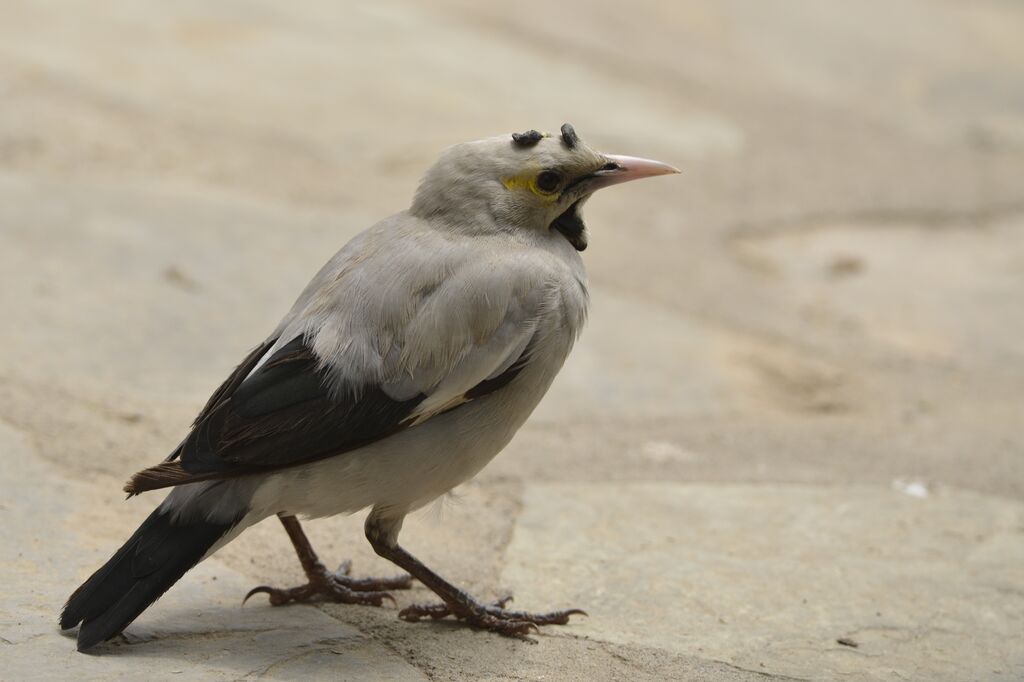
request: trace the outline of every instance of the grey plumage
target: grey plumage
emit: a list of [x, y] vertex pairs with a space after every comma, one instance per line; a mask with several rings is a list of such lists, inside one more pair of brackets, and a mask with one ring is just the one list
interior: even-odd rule
[[[505, 446], [539, 402], [573, 346], [586, 318], [588, 297], [585, 271], [578, 251], [587, 244], [579, 207], [597, 187], [675, 170], [655, 162], [601, 154], [584, 145], [567, 125], [560, 138], [507, 136], [458, 145], [447, 150], [425, 176], [409, 209], [384, 220], [351, 240], [315, 276], [277, 327], [212, 397], [189, 434], [163, 463], [137, 474], [125, 488], [131, 493], [175, 485], [153, 516], [129, 543], [69, 599], [60, 625], [70, 627], [84, 620], [78, 643], [83, 649], [117, 633], [197, 561], [213, 552], [250, 525], [274, 513], [318, 517], [370, 508], [368, 537], [395, 551], [403, 517], [473, 476]], [[124, 568], [124, 557], [154, 546], [173, 547], [174, 527], [204, 528], [203, 541], [181, 549], [193, 554], [163, 576], [166, 585], [138, 587], [148, 577]]]

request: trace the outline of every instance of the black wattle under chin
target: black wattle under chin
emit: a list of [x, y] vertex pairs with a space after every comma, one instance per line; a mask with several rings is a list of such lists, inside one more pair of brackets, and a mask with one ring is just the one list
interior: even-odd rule
[[572, 205], [552, 222], [550, 227], [560, 232], [572, 245], [578, 251], [582, 251], [586, 249], [588, 243], [586, 231], [586, 227], [578, 212], [578, 202]]

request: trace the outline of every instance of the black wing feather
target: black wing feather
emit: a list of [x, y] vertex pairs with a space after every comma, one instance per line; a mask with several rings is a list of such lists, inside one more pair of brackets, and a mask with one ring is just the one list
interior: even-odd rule
[[202, 421], [219, 405], [227, 398], [232, 396], [264, 355], [273, 345], [277, 341], [277, 337], [269, 339], [252, 350], [249, 354], [235, 369], [232, 373], [211, 396], [207, 403], [197, 416], [192, 425], [197, 425]]
[[394, 401], [376, 386], [366, 386], [357, 391], [329, 391], [329, 382], [314, 353], [300, 336], [282, 347], [253, 375], [239, 384], [233, 394], [214, 409], [194, 430], [192, 436], [185, 441], [180, 457], [182, 466], [189, 473], [231, 472], [255, 468], [279, 468], [303, 463], [348, 451], [387, 436], [403, 428], [403, 422], [426, 396], [420, 395], [404, 401]]
[[[412, 426], [411, 414], [426, 397], [423, 393], [406, 400], [393, 400], [379, 386], [367, 385], [332, 391], [325, 371], [303, 337], [298, 337], [276, 351], [257, 371], [251, 372], [259, 360], [254, 351], [217, 392], [197, 419], [192, 431], [164, 463], [137, 473], [124, 489], [131, 494], [193, 481], [232, 477], [300, 465], [360, 448]], [[529, 354], [529, 349], [500, 376], [482, 382], [465, 394], [469, 401], [504, 387], [519, 374]]]

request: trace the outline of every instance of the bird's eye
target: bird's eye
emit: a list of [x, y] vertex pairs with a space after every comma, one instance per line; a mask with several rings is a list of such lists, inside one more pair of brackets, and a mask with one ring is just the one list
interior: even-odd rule
[[557, 172], [549, 170], [546, 170], [539, 173], [536, 179], [536, 186], [540, 191], [549, 193], [554, 191], [558, 186], [562, 179], [561, 175]]

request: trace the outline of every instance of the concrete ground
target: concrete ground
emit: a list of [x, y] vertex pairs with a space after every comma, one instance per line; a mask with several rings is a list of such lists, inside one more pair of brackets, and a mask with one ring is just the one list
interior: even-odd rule
[[[0, 5], [0, 499], [1, 520], [0, 679], [111, 679], [1024, 680], [1024, 7], [998, 0], [865, 2], [485, 3], [455, 0], [431, 3], [107, 2], [72, 5], [10, 0]], [[556, 128], [566, 120], [601, 150], [663, 158], [684, 174], [605, 192], [588, 205], [593, 321], [550, 394], [510, 447], [452, 499], [408, 522], [402, 539], [415, 554], [484, 599], [512, 590], [519, 608], [583, 606], [591, 617], [541, 632], [536, 646], [451, 626], [399, 622], [395, 608], [238, 606], [249, 586], [297, 582], [299, 569], [278, 523], [265, 521], [187, 576], [118, 640], [86, 656], [55, 625], [63, 600], [134, 528], [160, 496], [124, 501], [119, 487], [129, 474], [164, 457], [221, 378], [269, 331], [321, 263], [357, 231], [407, 204], [420, 173], [446, 144], [505, 131]], [[391, 573], [367, 548], [356, 517], [311, 522], [309, 530], [325, 560], [353, 559], [357, 573]], [[420, 588], [398, 596], [400, 606], [429, 596]]]

